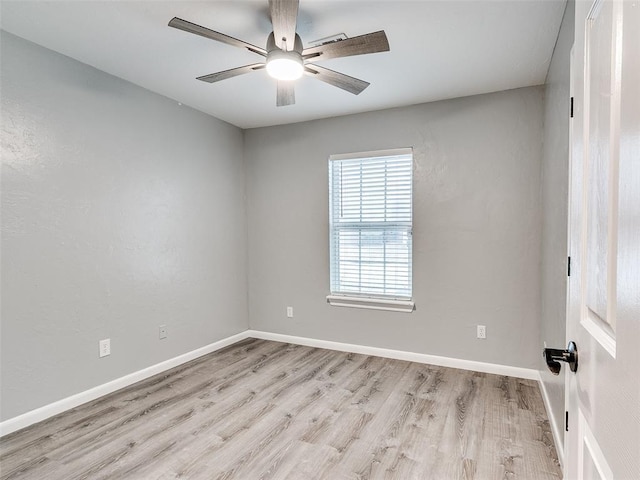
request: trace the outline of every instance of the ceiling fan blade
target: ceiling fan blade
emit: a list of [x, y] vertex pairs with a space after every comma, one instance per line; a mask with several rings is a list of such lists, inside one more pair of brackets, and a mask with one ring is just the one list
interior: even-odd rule
[[245, 49], [265, 57], [267, 53], [264, 49], [240, 40], [193, 23], [176, 17], [175, 17], [167, 24], [171, 27], [224, 43]]
[[337, 87], [356, 95], [360, 94], [365, 89], [370, 85], [370, 83], [317, 65], [313, 64], [309, 64], [305, 66], [305, 73], [310, 76], [329, 84]]
[[253, 64], [227, 70], [206, 75], [197, 77], [197, 79], [205, 82], [212, 83], [220, 81], [225, 79], [234, 77], [254, 71], [259, 70], [265, 68], [266, 64], [264, 63], [260, 63], [256, 64]]
[[384, 31], [379, 31], [372, 33], [337, 41], [323, 45], [308, 48], [302, 51], [303, 58], [307, 61], [312, 62], [328, 59], [388, 51], [390, 50], [388, 40]]
[[299, 0], [269, 0], [269, 6], [276, 46], [281, 49], [287, 51], [294, 50], [296, 31], [296, 25], [299, 6]]
[[295, 99], [294, 82], [290, 81], [277, 81], [277, 101], [276, 103], [277, 107], [291, 105], [295, 104]]

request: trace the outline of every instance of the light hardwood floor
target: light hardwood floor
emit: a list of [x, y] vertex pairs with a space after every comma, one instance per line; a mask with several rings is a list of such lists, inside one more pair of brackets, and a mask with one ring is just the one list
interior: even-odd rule
[[561, 477], [549, 424], [537, 385], [534, 381], [261, 340], [249, 339], [0, 439], [0, 479], [237, 479], [241, 480], [372, 479], [557, 479]]

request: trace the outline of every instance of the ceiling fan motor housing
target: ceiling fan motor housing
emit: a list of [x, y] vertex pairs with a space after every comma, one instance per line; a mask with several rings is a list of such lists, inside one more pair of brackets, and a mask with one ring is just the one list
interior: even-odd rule
[[[284, 39], [283, 40], [287, 47], [287, 51], [295, 51], [301, 55], [303, 50], [303, 45], [300, 36], [296, 33], [294, 42], [293, 43], [293, 48], [289, 48], [289, 42]], [[271, 32], [267, 40], [266, 47], [267, 52], [270, 53], [275, 50], [285, 51], [277, 47], [275, 40], [274, 32]]]
[[301, 77], [304, 71], [302, 54], [303, 46], [300, 37], [296, 34], [293, 49], [286, 51], [277, 47], [275, 43], [274, 33], [272, 31], [267, 40], [267, 44], [266, 69], [270, 76], [279, 80], [289, 81], [297, 79]]

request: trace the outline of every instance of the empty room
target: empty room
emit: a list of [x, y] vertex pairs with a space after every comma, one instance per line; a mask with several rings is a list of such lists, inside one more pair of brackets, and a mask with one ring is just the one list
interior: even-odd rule
[[640, 468], [640, 3], [632, 0], [436, 0], [57, 1], [0, 0], [1, 249], [0, 256], [0, 480], [134, 479], [337, 480], [514, 479], [639, 480]]

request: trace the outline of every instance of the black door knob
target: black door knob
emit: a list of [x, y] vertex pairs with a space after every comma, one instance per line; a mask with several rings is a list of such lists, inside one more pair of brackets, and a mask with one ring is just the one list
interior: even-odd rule
[[576, 344], [572, 341], [570, 341], [566, 350], [546, 348], [543, 351], [543, 356], [549, 369], [554, 375], [558, 375], [561, 369], [560, 361], [568, 363], [571, 371], [575, 373], [578, 367], [578, 353]]

